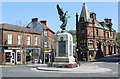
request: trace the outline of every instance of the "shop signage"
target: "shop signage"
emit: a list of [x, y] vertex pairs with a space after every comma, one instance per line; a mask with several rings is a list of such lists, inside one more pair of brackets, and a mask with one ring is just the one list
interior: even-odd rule
[[93, 50], [98, 50], [98, 48], [94, 48], [96, 49], [88, 49], [89, 51], [91, 50], [95, 51]]
[[8, 47], [8, 49], [20, 49], [20, 47]]
[[41, 49], [39, 48], [35, 48], [31, 47], [27, 47], [24, 49]]
[[83, 50], [87, 50], [85, 49], [80, 49]]
[[93, 50], [94, 52], [94, 49], [87, 49], [89, 50]]

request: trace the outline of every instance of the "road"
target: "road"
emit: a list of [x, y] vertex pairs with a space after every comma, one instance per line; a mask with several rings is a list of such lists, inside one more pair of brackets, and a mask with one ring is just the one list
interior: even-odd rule
[[[26, 65], [22, 65], [8, 66], [2, 67], [2, 77], [118, 77], [118, 64], [119, 66], [118, 62], [120, 62], [117, 60], [120, 60], [120, 55], [114, 55], [116, 56], [111, 56], [100, 59], [93, 61], [85, 62], [81, 62], [81, 65], [85, 65], [89, 67], [89, 66], [93, 66], [95, 65], [100, 67], [112, 69], [113, 70], [109, 72], [97, 73], [83, 73], [85, 72], [81, 73], [77, 73], [71, 72], [73, 73], [69, 72], [71, 73], [65, 72], [59, 72], [53, 71], [55, 72], [45, 71], [37, 71], [35, 70], [36, 66], [31, 65], [31, 66]], [[111, 63], [110, 61], [111, 59]]]

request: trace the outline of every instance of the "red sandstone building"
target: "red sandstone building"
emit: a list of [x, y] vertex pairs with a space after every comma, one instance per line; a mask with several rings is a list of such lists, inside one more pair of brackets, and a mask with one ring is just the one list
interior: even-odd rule
[[104, 21], [98, 21], [96, 18], [96, 13], [92, 12], [89, 12], [87, 7], [85, 3], [84, 2], [82, 9], [79, 19], [78, 21], [78, 14], [76, 14], [76, 27], [77, 43], [77, 49], [76, 49], [78, 54], [79, 60], [79, 61], [82, 60], [88, 60], [96, 58], [98, 58], [109, 55], [116, 54], [116, 32], [112, 27], [113, 23], [112, 25], [112, 19], [110, 18], [105, 18]]
[[41, 47], [40, 49], [40, 36], [41, 34], [32, 30], [28, 29], [27, 28], [14, 25], [8, 24], [0, 24], [0, 64], [23, 64], [32, 63], [34, 61], [37, 63], [39, 60]]

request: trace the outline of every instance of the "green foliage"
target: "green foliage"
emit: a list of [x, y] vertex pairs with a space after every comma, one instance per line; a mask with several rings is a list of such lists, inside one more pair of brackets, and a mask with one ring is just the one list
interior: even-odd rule
[[120, 33], [116, 33], [116, 37], [120, 39]]
[[116, 33], [116, 39], [117, 37], [116, 45], [119, 45], [120, 43], [120, 33]]
[[71, 35], [73, 36], [73, 43], [75, 43], [77, 39], [76, 40], [76, 35], [75, 34]]

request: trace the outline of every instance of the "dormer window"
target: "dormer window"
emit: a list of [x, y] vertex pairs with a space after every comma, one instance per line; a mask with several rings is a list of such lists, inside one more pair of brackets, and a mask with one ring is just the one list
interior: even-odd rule
[[81, 17], [81, 22], [85, 22], [84, 17]]
[[93, 14], [90, 14], [90, 17], [93, 18]]

